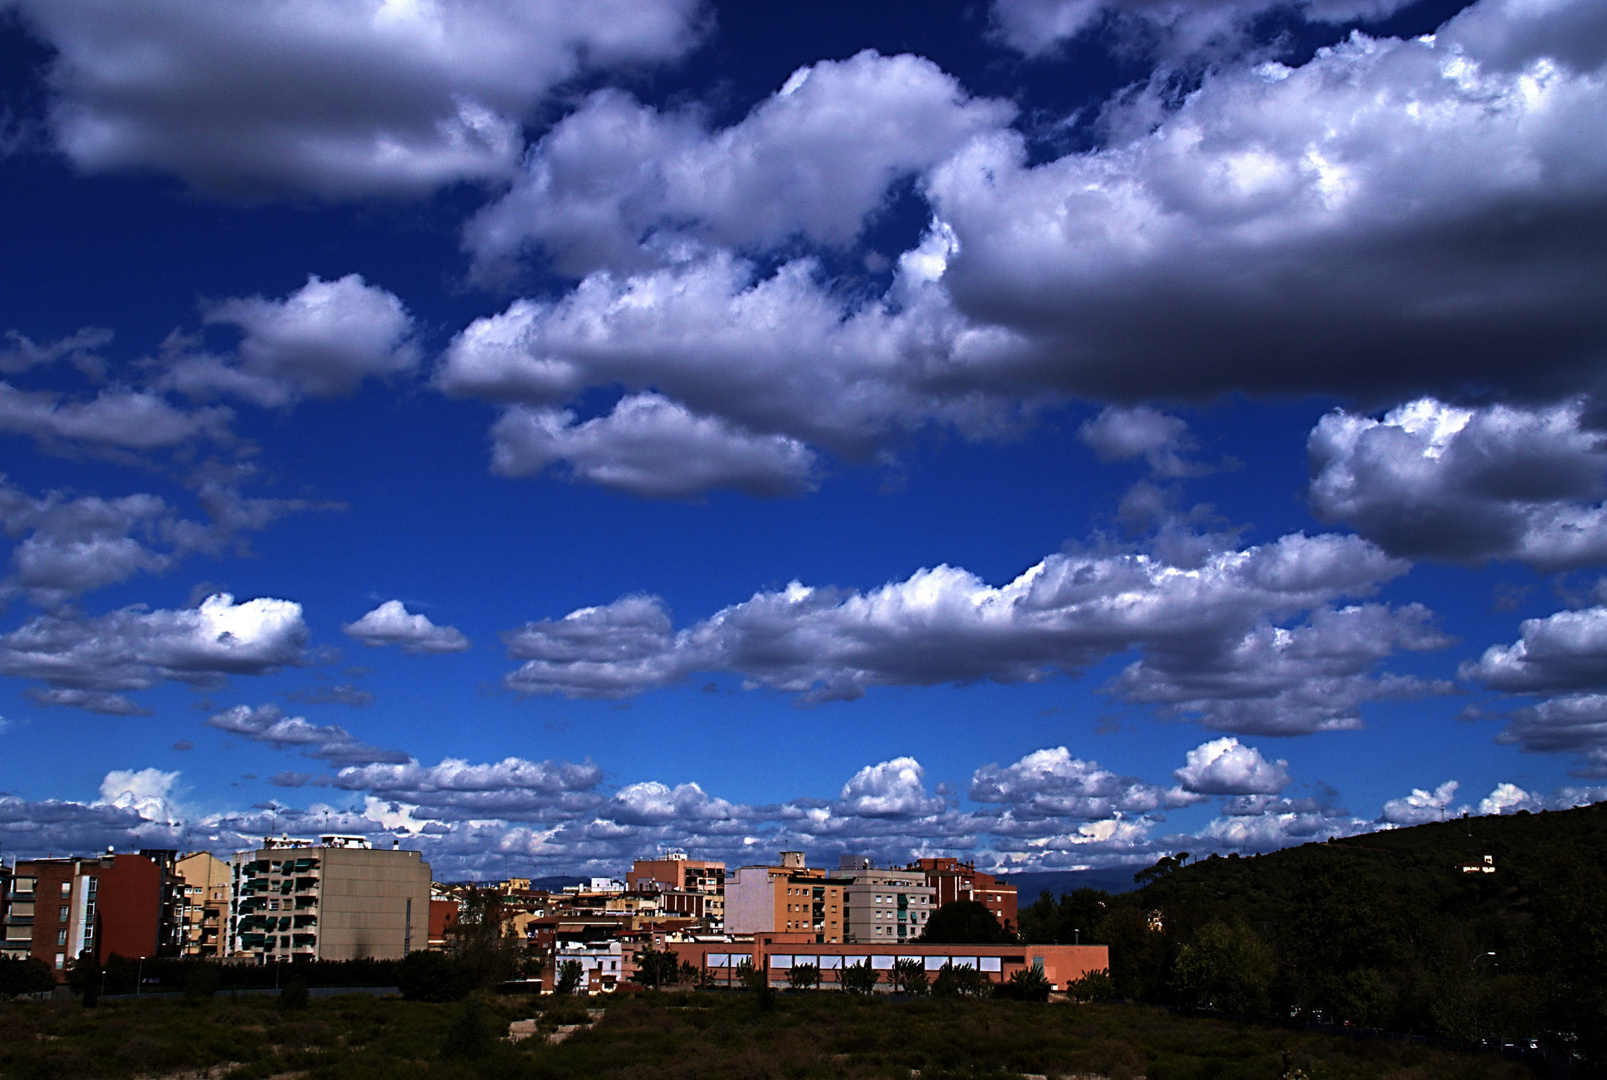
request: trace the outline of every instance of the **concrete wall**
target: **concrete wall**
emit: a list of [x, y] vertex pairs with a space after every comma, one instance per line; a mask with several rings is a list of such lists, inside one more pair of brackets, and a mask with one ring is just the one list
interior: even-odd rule
[[775, 930], [776, 906], [771, 869], [766, 867], [742, 867], [727, 878], [725, 886], [725, 927], [727, 932], [745, 934]]
[[352, 848], [319, 848], [315, 851], [322, 864], [318, 913], [318, 955], [323, 960], [400, 959], [406, 950], [423, 950], [428, 944], [430, 914], [430, 870], [417, 851], [375, 850]]

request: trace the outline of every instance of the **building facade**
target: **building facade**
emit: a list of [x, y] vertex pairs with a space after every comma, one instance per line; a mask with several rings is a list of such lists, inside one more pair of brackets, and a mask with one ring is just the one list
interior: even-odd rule
[[847, 882], [843, 888], [844, 903], [843, 942], [848, 943], [900, 943], [913, 940], [921, 934], [935, 907], [936, 890], [928, 884], [923, 872], [916, 870], [877, 869], [864, 858], [844, 857], [840, 862], [836, 877]]
[[628, 887], [634, 891], [673, 891], [723, 895], [726, 869], [724, 862], [691, 860], [681, 851], [669, 851], [659, 860], [636, 860], [626, 878]]
[[179, 929], [179, 955], [189, 958], [220, 958], [228, 954], [228, 921], [230, 913], [232, 889], [232, 872], [229, 865], [208, 852], [194, 852], [175, 860], [175, 871], [178, 879], [179, 899], [176, 919]]
[[177, 953], [172, 901], [177, 889], [160, 857], [172, 853], [108, 854], [95, 858], [61, 858], [17, 861], [11, 880], [0, 955], [14, 959], [39, 958], [63, 981], [72, 962], [86, 952], [101, 964], [114, 955], [133, 960]]
[[781, 865], [741, 867], [726, 882], [725, 922], [727, 931], [737, 934], [780, 932], [810, 935], [822, 943], [842, 943], [843, 937], [845, 880], [828, 877], [823, 869], [806, 867], [802, 852], [781, 852]]
[[317, 840], [269, 839], [263, 848], [238, 854], [233, 861], [229, 938], [231, 951], [262, 963], [302, 958], [322, 960], [397, 959], [428, 944], [431, 886], [430, 868], [417, 851], [371, 849], [365, 837], [326, 835]]
[[937, 907], [956, 900], [971, 900], [983, 903], [1003, 927], [1014, 930], [1017, 920], [1017, 895], [1015, 886], [998, 882], [993, 876], [976, 870], [973, 864], [950, 857], [923, 858], [910, 865], [909, 869], [924, 874], [927, 884], [934, 889], [934, 899]]

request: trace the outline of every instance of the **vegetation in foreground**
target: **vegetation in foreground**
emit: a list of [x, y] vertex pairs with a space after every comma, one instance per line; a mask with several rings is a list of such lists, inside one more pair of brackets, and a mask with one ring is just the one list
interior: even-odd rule
[[[758, 1078], [873, 1077], [920, 1078], [1093, 1075], [1118, 1080], [1281, 1080], [1301, 1074], [1310, 1080], [1529, 1080], [1532, 1073], [1498, 1056], [1461, 1054], [1412, 1043], [1368, 1041], [1188, 1017], [1137, 1006], [1044, 1004], [1002, 1000], [892, 1000], [829, 992], [766, 994], [715, 992], [624, 994], [613, 998], [494, 998], [477, 995], [457, 1004], [338, 996], [289, 1009], [269, 997], [105, 1003], [93, 1010], [71, 1002], [0, 1004], [0, 1077], [10, 1080], [191, 1076], [252, 1080], [292, 1075], [310, 1080], [386, 1080], [480, 1078], [494, 1080]], [[554, 1046], [540, 1036], [512, 1045], [500, 1039], [512, 1019], [538, 1015], [540, 1032], [587, 1021], [586, 1008], [607, 1010], [596, 1023]]]

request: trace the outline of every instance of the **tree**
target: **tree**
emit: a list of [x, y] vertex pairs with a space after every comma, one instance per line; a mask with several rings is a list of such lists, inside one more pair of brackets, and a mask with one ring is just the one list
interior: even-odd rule
[[[93, 1008], [97, 1004], [104, 980], [104, 970], [89, 949], [84, 949], [73, 963], [68, 973], [68, 987], [80, 997], [85, 1007]], [[45, 991], [55, 986], [54, 978], [48, 967], [43, 961], [33, 960], [43, 970], [46, 982], [39, 988]]]
[[281, 1011], [302, 1011], [308, 1008], [310, 996], [307, 980], [298, 971], [289, 981], [282, 990], [278, 998], [278, 1006]]
[[1173, 856], [1161, 856], [1153, 866], [1134, 875], [1134, 882], [1139, 885], [1146, 885], [1174, 871], [1182, 866], [1190, 856], [1190, 852], [1179, 852]]
[[897, 992], [913, 996], [924, 996], [929, 992], [930, 984], [922, 961], [918, 959], [900, 959], [895, 961], [890, 980]]
[[446, 955], [437, 951], [423, 950], [412, 952], [395, 966], [395, 981], [404, 998], [415, 1001], [442, 1002], [461, 1000], [469, 989], [456, 964]]
[[449, 930], [448, 951], [458, 968], [460, 976], [467, 987], [488, 988], [511, 979], [520, 965], [522, 949], [511, 928], [504, 925], [505, 913], [501, 895], [495, 889], [470, 889], [461, 899], [458, 919]]
[[856, 994], [872, 994], [880, 978], [880, 974], [874, 967], [869, 957], [856, 964], [846, 965], [840, 969], [840, 981], [844, 991]]
[[737, 980], [745, 989], [755, 991], [763, 990], [768, 988], [768, 979], [764, 971], [756, 967], [750, 959], [744, 958], [736, 967]]
[[923, 943], [942, 944], [999, 944], [1013, 942], [1013, 936], [1004, 929], [990, 910], [981, 902], [970, 900], [955, 900], [943, 905], [932, 915], [918, 940]]
[[820, 983], [820, 969], [818, 964], [794, 964], [788, 971], [787, 976], [789, 988], [796, 990], [816, 989]]
[[203, 961], [191, 965], [185, 977], [184, 992], [188, 998], [207, 998], [215, 995], [220, 984], [220, 970], [217, 964]]
[[1116, 985], [1108, 969], [1086, 972], [1082, 977], [1067, 984], [1066, 992], [1069, 999], [1081, 1003], [1104, 999], [1117, 998]]
[[1275, 975], [1275, 965], [1271, 949], [1248, 925], [1215, 921], [1202, 928], [1191, 941], [1180, 948], [1174, 967], [1173, 984], [1182, 1002], [1240, 1015], [1263, 1015], [1269, 1010], [1271, 985]]
[[579, 987], [583, 976], [583, 969], [581, 963], [573, 958], [562, 962], [557, 966], [556, 979], [554, 993], [558, 995], [569, 995], [575, 993]]
[[985, 997], [992, 993], [992, 984], [985, 975], [969, 964], [955, 966], [951, 961], [944, 964], [933, 983], [931, 992], [934, 997]]
[[637, 952], [634, 957], [638, 979], [645, 987], [656, 988], [675, 984], [680, 978], [680, 963], [678, 955], [671, 949], [656, 950], [649, 944]]
[[[54, 976], [47, 962], [30, 956], [25, 959], [0, 959], [0, 998], [8, 998], [25, 994], [46, 993], [52, 990], [56, 985]], [[86, 951], [83, 957], [88, 957], [88, 963], [94, 966], [94, 980], [85, 979], [70, 984], [75, 991], [87, 997], [86, 1005], [94, 1005], [93, 994], [98, 993], [99, 985], [99, 967], [94, 964], [92, 956]], [[81, 958], [69, 973], [69, 980], [85, 960]], [[84, 984], [93, 981], [93, 990], [86, 989]]]

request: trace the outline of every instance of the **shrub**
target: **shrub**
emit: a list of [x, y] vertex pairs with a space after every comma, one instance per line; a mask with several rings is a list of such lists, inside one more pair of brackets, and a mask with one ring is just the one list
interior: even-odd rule
[[1074, 1001], [1084, 1002], [1115, 999], [1120, 996], [1107, 968], [1096, 971], [1090, 971], [1080, 978], [1068, 983], [1066, 990], [1069, 998]]
[[891, 981], [898, 992], [913, 996], [924, 996], [929, 992], [930, 984], [922, 961], [917, 959], [902, 959], [895, 961]]
[[305, 979], [301, 974], [297, 972], [282, 989], [278, 998], [278, 1006], [281, 1011], [304, 1011], [308, 1006], [310, 998], [309, 988]]
[[192, 966], [185, 977], [184, 992], [186, 997], [194, 999], [211, 997], [216, 994], [220, 981], [219, 965], [203, 962]]
[[816, 964], [794, 964], [788, 971], [787, 975], [789, 987], [796, 990], [804, 990], [817, 988], [820, 983], [820, 967]]
[[841, 985], [846, 992], [858, 994], [872, 994], [881, 976], [868, 957], [859, 963], [845, 966], [840, 971]]
[[1043, 972], [1035, 967], [1027, 967], [1013, 973], [1008, 981], [1006, 988], [1009, 996], [1019, 1000], [1046, 1001], [1051, 985]]
[[466, 988], [455, 964], [443, 953], [426, 950], [413, 952], [395, 965], [395, 982], [405, 999], [416, 1001], [445, 1002], [460, 1000], [465, 996]]
[[477, 1058], [485, 1056], [494, 1048], [497, 1038], [494, 1022], [479, 993], [466, 998], [444, 1037], [441, 1050], [441, 1057]]
[[[47, 962], [31, 957], [26, 959], [0, 959], [0, 997], [12, 997], [17, 995], [48, 992], [56, 986], [54, 976]], [[95, 965], [94, 987], [98, 992], [99, 967]], [[72, 967], [75, 973], [84, 961], [80, 960]], [[84, 993], [75, 982], [74, 989]]]

